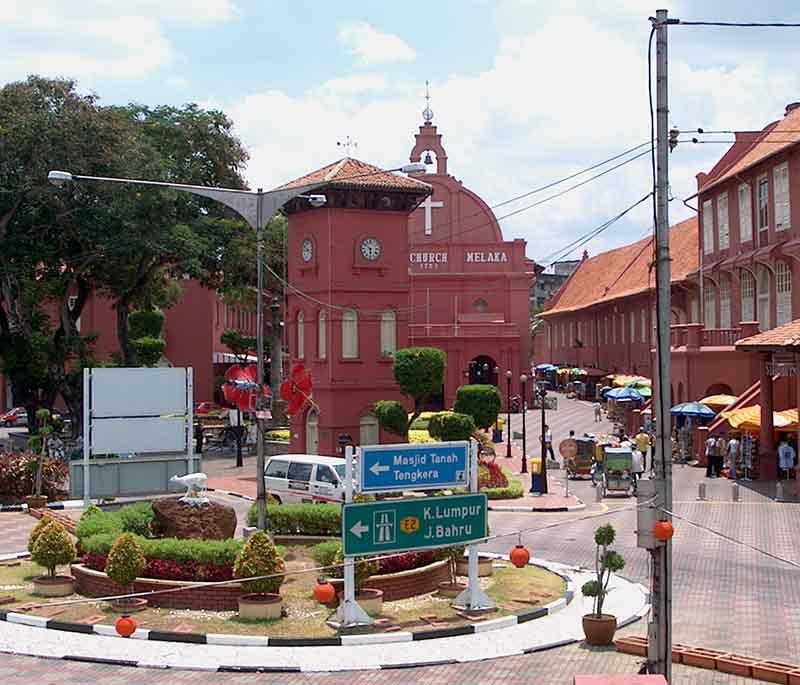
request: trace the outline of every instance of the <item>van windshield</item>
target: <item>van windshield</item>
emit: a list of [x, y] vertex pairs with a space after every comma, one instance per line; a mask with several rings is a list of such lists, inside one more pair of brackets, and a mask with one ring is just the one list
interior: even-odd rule
[[338, 464], [334, 466], [334, 469], [339, 477], [340, 480], [343, 481], [345, 480], [345, 465], [343, 464]]

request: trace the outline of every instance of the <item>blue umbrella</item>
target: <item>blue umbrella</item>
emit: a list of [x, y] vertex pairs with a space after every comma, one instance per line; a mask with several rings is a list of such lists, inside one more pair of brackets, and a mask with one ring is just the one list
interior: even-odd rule
[[716, 416], [715, 412], [705, 405], [698, 402], [686, 402], [677, 405], [671, 408], [671, 414], [675, 416], [682, 416], [704, 418], [713, 418]]
[[606, 394], [606, 398], [618, 401], [622, 400], [635, 401], [641, 401], [644, 399], [641, 393], [640, 393], [634, 388], [630, 387], [614, 388]]
[[543, 363], [534, 367], [535, 370], [546, 371], [556, 370], [558, 367], [550, 363]]

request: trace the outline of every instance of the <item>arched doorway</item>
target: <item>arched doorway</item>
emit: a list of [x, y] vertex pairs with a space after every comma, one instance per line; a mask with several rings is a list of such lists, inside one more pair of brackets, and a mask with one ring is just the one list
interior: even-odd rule
[[722, 383], [716, 383], [709, 386], [706, 391], [704, 397], [708, 397], [714, 395], [735, 395], [732, 389], [729, 385]]
[[317, 410], [313, 408], [308, 411], [306, 418], [306, 437], [305, 441], [306, 449], [306, 454], [318, 454], [319, 450], [319, 433], [318, 426], [319, 418]]
[[495, 371], [496, 363], [494, 359], [486, 355], [479, 355], [469, 362], [468, 376], [470, 384], [480, 384], [497, 385], [497, 374]]

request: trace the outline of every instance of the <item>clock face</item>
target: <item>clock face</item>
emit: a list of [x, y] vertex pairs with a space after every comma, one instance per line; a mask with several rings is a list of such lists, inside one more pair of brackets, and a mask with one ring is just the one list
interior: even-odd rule
[[313, 244], [311, 239], [305, 239], [302, 244], [302, 258], [304, 262], [310, 262], [313, 256]]
[[361, 253], [365, 259], [372, 261], [376, 260], [380, 257], [381, 251], [381, 246], [379, 241], [375, 238], [370, 237], [365, 239], [361, 243]]

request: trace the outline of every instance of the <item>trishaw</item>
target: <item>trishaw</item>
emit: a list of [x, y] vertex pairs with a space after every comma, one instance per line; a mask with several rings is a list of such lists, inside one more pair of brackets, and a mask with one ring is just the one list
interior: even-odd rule
[[632, 473], [632, 452], [630, 448], [606, 447], [604, 451], [603, 470], [602, 479], [600, 484], [602, 497], [609, 493], [622, 493], [629, 497], [634, 494], [634, 481]]
[[591, 438], [582, 437], [573, 439], [577, 445], [577, 450], [575, 455], [564, 460], [568, 478], [574, 479], [583, 476], [590, 476], [592, 467], [595, 445], [595, 441]]

